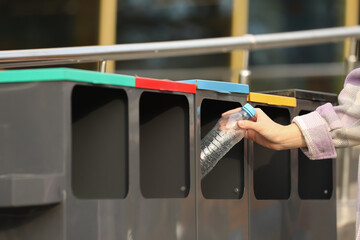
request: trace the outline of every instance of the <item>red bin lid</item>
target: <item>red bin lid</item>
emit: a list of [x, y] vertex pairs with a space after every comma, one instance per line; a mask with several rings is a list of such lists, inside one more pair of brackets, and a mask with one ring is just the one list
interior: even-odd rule
[[185, 83], [168, 80], [163, 80], [150, 78], [140, 77], [135, 77], [135, 87], [138, 88], [154, 89], [158, 90], [169, 91], [181, 92], [190, 93], [196, 93], [196, 86], [195, 84]]

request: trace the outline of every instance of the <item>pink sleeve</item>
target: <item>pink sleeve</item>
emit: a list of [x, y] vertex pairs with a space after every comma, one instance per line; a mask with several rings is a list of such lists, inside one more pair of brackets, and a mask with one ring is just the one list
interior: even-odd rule
[[[308, 114], [296, 117], [293, 120], [299, 127], [305, 139], [308, 148], [303, 148], [301, 149], [308, 158], [313, 159], [319, 159], [336, 158], [336, 153], [335, 148], [327, 122], [324, 119], [317, 111], [315, 111]], [[331, 104], [327, 104], [322, 106], [324, 108], [332, 109]]]
[[296, 117], [293, 120], [299, 127], [304, 137], [308, 147], [301, 150], [311, 159], [317, 159], [336, 158], [336, 152], [334, 148], [354, 146], [360, 144], [360, 67], [351, 72], [346, 78], [343, 90], [340, 93], [338, 99], [339, 105], [334, 107], [329, 103], [323, 105], [319, 107], [315, 111], [308, 114]]

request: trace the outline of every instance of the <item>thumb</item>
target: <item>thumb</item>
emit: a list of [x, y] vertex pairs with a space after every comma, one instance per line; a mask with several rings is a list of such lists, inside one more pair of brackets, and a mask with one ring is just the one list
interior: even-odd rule
[[252, 121], [246, 120], [241, 120], [237, 123], [239, 127], [239, 128], [244, 129], [248, 129], [255, 130], [256, 132], [257, 127], [257, 123]]

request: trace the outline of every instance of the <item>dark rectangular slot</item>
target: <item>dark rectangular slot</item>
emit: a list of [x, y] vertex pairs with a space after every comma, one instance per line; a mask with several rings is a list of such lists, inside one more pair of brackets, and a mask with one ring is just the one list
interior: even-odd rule
[[84, 199], [110, 199], [125, 198], [128, 190], [128, 103], [126, 92], [120, 89], [115, 89], [85, 86], [75, 86], [72, 93], [72, 161], [71, 165], [72, 189], [75, 196]]
[[[299, 149], [298, 153], [299, 165], [299, 174], [298, 189], [300, 198], [305, 199], [330, 199], [332, 195], [333, 187], [333, 159], [315, 160], [311, 160]], [[310, 112], [305, 111], [301, 111], [299, 115], [304, 115]]]
[[[233, 147], [201, 181], [201, 188], [203, 196], [208, 199], [238, 199], [242, 198], [244, 190], [244, 140], [242, 140]], [[208, 99], [204, 99], [201, 104], [201, 111], [200, 115], [201, 123], [201, 138], [203, 138], [215, 125], [220, 118], [222, 113], [242, 106], [239, 103], [235, 102]]]
[[[277, 151], [266, 148], [254, 143], [254, 148], [253, 152], [254, 158], [253, 160], [254, 164], [254, 192], [257, 199], [288, 199], [290, 196], [291, 185], [290, 174], [290, 150]], [[274, 121], [280, 124], [286, 125], [290, 123], [290, 114], [288, 110], [283, 108], [270, 107], [266, 106], [257, 106], [260, 108]]]
[[189, 103], [185, 95], [180, 95], [150, 92], [145, 92], [141, 95], [140, 102], [140, 180], [141, 192], [145, 198], [184, 198], [188, 195], [190, 186], [189, 139]]

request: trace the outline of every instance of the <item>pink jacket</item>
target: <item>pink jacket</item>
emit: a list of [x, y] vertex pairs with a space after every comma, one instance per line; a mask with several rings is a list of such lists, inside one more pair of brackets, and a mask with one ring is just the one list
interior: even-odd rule
[[[336, 158], [336, 153], [335, 148], [360, 145], [360, 68], [359, 68], [352, 71], [346, 78], [343, 89], [338, 96], [339, 106], [333, 106], [329, 103], [323, 105], [319, 107], [315, 111], [308, 114], [296, 117], [293, 120], [300, 128], [305, 139], [307, 146], [301, 150], [311, 159], [319, 159]], [[358, 215], [359, 217], [360, 203], [358, 197]], [[360, 231], [359, 231], [356, 239], [360, 240]], [[358, 187], [358, 191], [360, 194], [360, 187]], [[360, 175], [358, 175], [358, 179], [360, 179]]]
[[305, 154], [311, 159], [317, 159], [336, 158], [336, 153], [335, 148], [340, 147], [346, 147], [358, 145], [360, 144], [360, 67], [350, 73], [345, 80], [344, 87], [338, 96], [339, 105], [334, 107], [329, 103], [323, 105], [319, 107], [315, 111], [308, 114], [296, 117], [293, 120], [300, 128], [307, 144], [307, 148], [302, 149]]

